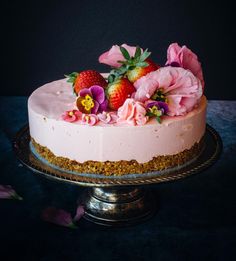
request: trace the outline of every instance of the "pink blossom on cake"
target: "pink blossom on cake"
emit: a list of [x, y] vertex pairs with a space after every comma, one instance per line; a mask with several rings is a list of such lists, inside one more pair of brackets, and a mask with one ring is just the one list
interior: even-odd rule
[[146, 110], [144, 104], [135, 100], [131, 98], [128, 98], [124, 103], [118, 110], [117, 115], [118, 115], [118, 119], [117, 122], [120, 123], [127, 123], [130, 125], [142, 125], [146, 124], [147, 120], [148, 120], [148, 116], [146, 116]]
[[104, 123], [108, 124], [112, 124], [116, 122], [118, 118], [117, 114], [114, 112], [107, 112], [103, 111], [103, 112], [97, 115], [99, 120]]
[[[116, 45], [113, 45], [110, 50], [100, 55], [99, 60], [100, 63], [106, 64], [116, 68], [122, 66], [120, 65], [122, 64], [117, 61], [125, 61], [125, 59], [123, 55], [120, 50], [120, 46]], [[122, 44], [121, 46], [125, 48], [128, 52], [130, 56], [134, 56], [136, 50], [136, 46], [130, 46], [126, 44]]]
[[62, 115], [62, 119], [65, 121], [70, 122], [74, 122], [80, 120], [82, 117], [82, 113], [78, 110], [71, 110], [64, 112]]
[[98, 118], [97, 115], [93, 114], [83, 114], [82, 117], [81, 123], [87, 125], [93, 126], [94, 125], [98, 122]]
[[108, 102], [105, 96], [104, 88], [100, 86], [96, 85], [94, 85], [89, 88], [85, 88], [83, 89], [79, 92], [79, 96], [76, 101], [76, 104], [79, 110], [84, 113], [89, 114], [96, 114], [97, 112], [101, 112], [106, 110], [108, 105]]
[[177, 43], [173, 43], [168, 47], [167, 54], [167, 60], [166, 65], [177, 66], [183, 67], [185, 69], [189, 69], [201, 82], [203, 89], [204, 87], [204, 82], [202, 69], [201, 64], [198, 60], [198, 59], [197, 55], [188, 48], [185, 45], [181, 47]]
[[168, 66], [160, 68], [156, 71], [150, 73], [136, 81], [134, 85], [137, 91], [134, 96], [136, 101], [144, 102], [150, 99], [152, 100], [163, 101], [168, 104], [168, 110], [167, 114], [170, 116], [175, 116], [184, 115], [188, 112], [192, 110], [198, 104], [200, 99], [202, 95], [202, 86], [200, 80], [196, 77], [191, 72], [180, 67], [174, 67]]

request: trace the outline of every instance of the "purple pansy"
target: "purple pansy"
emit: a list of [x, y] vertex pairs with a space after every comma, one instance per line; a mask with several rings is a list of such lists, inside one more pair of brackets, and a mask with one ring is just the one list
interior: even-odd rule
[[153, 108], [154, 106], [158, 107], [156, 108], [162, 112], [162, 115], [167, 114], [168, 110], [168, 106], [167, 103], [160, 101], [152, 101], [154, 102], [149, 102], [147, 105], [147, 109]]
[[13, 188], [9, 185], [0, 185], [0, 199], [15, 199], [22, 200], [22, 197], [19, 196]]
[[84, 113], [89, 114], [95, 114], [98, 112], [102, 112], [107, 110], [108, 102], [105, 95], [104, 88], [98, 85], [94, 85], [89, 88], [85, 88], [83, 89], [79, 92], [79, 96], [77, 99], [76, 104], [79, 110]]

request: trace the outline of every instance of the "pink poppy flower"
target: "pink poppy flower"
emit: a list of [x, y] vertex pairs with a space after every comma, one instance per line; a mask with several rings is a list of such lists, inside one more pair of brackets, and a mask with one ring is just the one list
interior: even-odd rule
[[80, 120], [82, 116], [82, 113], [78, 110], [69, 110], [71, 111], [67, 111], [62, 114], [62, 119], [65, 121], [70, 122], [74, 122]]
[[167, 60], [166, 65], [175, 66], [179, 66], [185, 69], [187, 69], [191, 71], [201, 82], [203, 89], [204, 87], [204, 82], [202, 69], [201, 64], [198, 60], [198, 56], [194, 53], [188, 48], [185, 45], [181, 47], [176, 43], [172, 43], [168, 48], [167, 53]]
[[117, 122], [124, 123], [122, 122], [126, 122], [131, 125], [143, 125], [147, 122], [148, 118], [146, 115], [146, 110], [144, 104], [135, 100], [131, 98], [128, 98], [124, 103], [118, 110], [117, 114], [118, 116], [118, 118]]
[[105, 112], [105, 111], [97, 115], [99, 120], [104, 123], [108, 124], [112, 124], [116, 122], [118, 117], [116, 113], [114, 112]]
[[[106, 64], [116, 68], [120, 67], [121, 65], [122, 64], [117, 61], [124, 61], [125, 59], [120, 50], [120, 47], [117, 45], [113, 45], [111, 49], [110, 50], [106, 52], [101, 55], [100, 54], [99, 61], [101, 63]], [[126, 44], [122, 44], [121, 46], [125, 48], [128, 52], [131, 57], [134, 56], [136, 50], [136, 46], [130, 46]], [[143, 53], [143, 50], [142, 51]]]
[[93, 126], [94, 125], [98, 122], [98, 118], [97, 115], [93, 114], [83, 114], [82, 117], [82, 124]]
[[19, 196], [13, 188], [9, 185], [0, 185], [0, 199], [13, 199], [22, 200], [22, 197]]
[[174, 67], [166, 66], [168, 67], [163, 67], [142, 77], [136, 81], [134, 85], [137, 90], [134, 96], [135, 100], [139, 101], [144, 102], [150, 99], [152, 100], [163, 101], [168, 104], [168, 110], [167, 115], [174, 116], [183, 115], [192, 110], [198, 103], [202, 95], [202, 86], [200, 80], [196, 77], [188, 70], [186, 70], [180, 67]]

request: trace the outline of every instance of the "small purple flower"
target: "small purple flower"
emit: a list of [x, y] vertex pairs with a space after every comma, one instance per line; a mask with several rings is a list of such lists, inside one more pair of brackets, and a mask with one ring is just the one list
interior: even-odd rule
[[21, 198], [10, 185], [0, 185], [0, 199], [15, 199], [22, 200], [22, 196]]
[[58, 209], [54, 207], [49, 207], [45, 209], [44, 209], [42, 213], [42, 219], [47, 222], [53, 223], [54, 224], [71, 228], [77, 228], [72, 219], [71, 214], [66, 211], [62, 209]]
[[147, 110], [148, 108], [150, 112], [152, 108], [155, 107], [157, 107], [155, 108], [159, 111], [161, 111], [161, 115], [167, 114], [168, 110], [168, 106], [167, 103], [160, 101], [152, 101], [154, 102], [149, 102], [147, 105]]
[[79, 205], [77, 208], [75, 217], [73, 219], [74, 222], [78, 222], [84, 214], [85, 213], [84, 208], [83, 206]]
[[97, 112], [101, 112], [106, 111], [108, 106], [108, 102], [105, 95], [104, 88], [100, 87], [102, 86], [94, 85], [89, 88], [85, 88], [80, 91], [79, 94], [79, 95], [76, 101], [76, 104], [79, 110], [84, 113], [89, 114], [96, 114]]

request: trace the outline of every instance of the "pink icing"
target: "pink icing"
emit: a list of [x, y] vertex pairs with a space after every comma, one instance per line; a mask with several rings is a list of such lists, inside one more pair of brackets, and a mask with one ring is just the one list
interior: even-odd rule
[[175, 67], [167, 66], [168, 67], [163, 67], [142, 77], [135, 82], [134, 85], [137, 90], [134, 97], [137, 100], [143, 102], [151, 98], [155, 91], [159, 89], [163, 89], [163, 94], [166, 96], [169, 110], [167, 115], [174, 116], [184, 115], [192, 110], [199, 102], [199, 100], [202, 95], [202, 88], [200, 80], [196, 77], [188, 70], [179, 67]]
[[118, 117], [118, 118], [117, 122], [122, 123], [124, 122], [129, 124], [130, 125], [143, 125], [147, 122], [148, 118], [146, 115], [146, 110], [144, 106], [141, 102], [138, 102], [131, 98], [128, 99], [127, 98], [123, 105], [119, 108], [117, 113]]
[[97, 115], [99, 120], [104, 123], [108, 124], [112, 124], [117, 122], [117, 118], [118, 118], [116, 113], [114, 112], [107, 112], [103, 111], [103, 112]]
[[83, 114], [82, 117], [81, 123], [87, 125], [93, 126], [94, 125], [98, 122], [98, 118], [97, 115], [93, 114]]
[[182, 67], [186, 69], [189, 69], [201, 82], [203, 89], [204, 87], [204, 81], [202, 69], [201, 64], [198, 60], [198, 56], [194, 53], [188, 48], [185, 45], [181, 47], [176, 43], [172, 43], [168, 48], [167, 53], [167, 60], [166, 64], [171, 65], [169, 64], [175, 63]]

